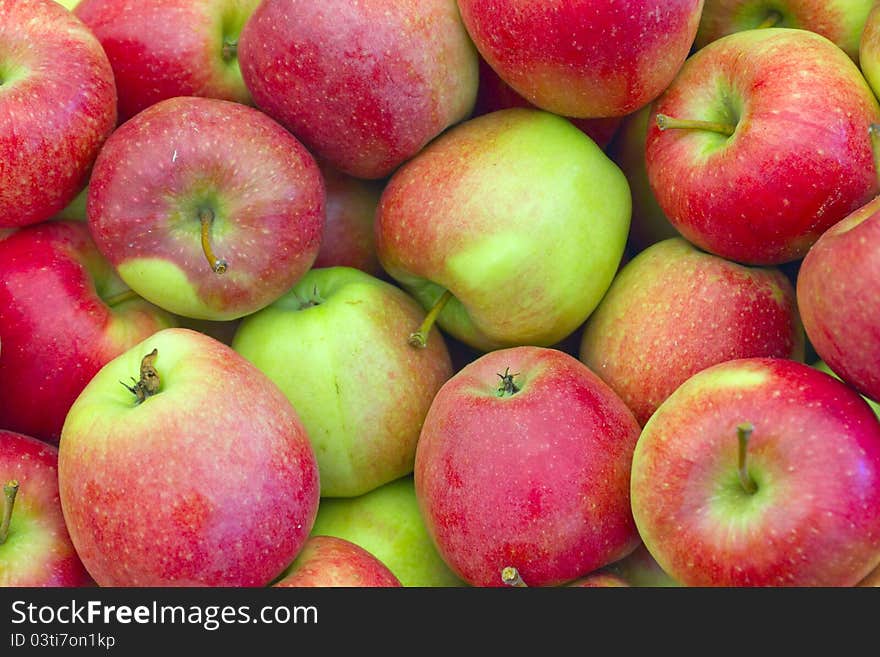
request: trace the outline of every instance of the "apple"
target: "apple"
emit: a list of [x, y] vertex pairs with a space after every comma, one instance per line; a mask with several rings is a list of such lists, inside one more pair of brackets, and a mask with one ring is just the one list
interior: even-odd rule
[[16, 227], [42, 222], [61, 210], [81, 191], [100, 148], [116, 124], [116, 93], [111, 66], [98, 40], [77, 18], [59, 4], [45, 0], [0, 0], [0, 228]]
[[[836, 373], [831, 370], [825, 362], [820, 360], [812, 364], [812, 366], [817, 369], [838, 379], [841, 379]], [[875, 414], [880, 420], [880, 404], [870, 399], [863, 397]]]
[[80, 392], [103, 365], [155, 332], [173, 325], [173, 319], [164, 312], [139, 298], [128, 289], [95, 247], [84, 223], [49, 222], [20, 229], [0, 242], [0, 337], [2, 344], [0, 355], [0, 426], [57, 444], [66, 414]]
[[383, 187], [376, 182], [357, 179], [339, 172], [325, 165], [321, 167], [326, 191], [326, 223], [319, 252], [313, 266], [317, 269], [340, 266], [356, 268], [374, 276], [381, 276], [383, 272], [376, 252], [374, 223], [376, 211]]
[[642, 427], [661, 403], [692, 375], [712, 365], [739, 358], [760, 357], [792, 358], [803, 361], [805, 340], [796, 302], [795, 289], [783, 273], [775, 269], [747, 267], [698, 250], [682, 238], [673, 238], [653, 245], [636, 256], [617, 276], [600, 304], [587, 321], [580, 347], [580, 359], [606, 382], [632, 410]]
[[285, 572], [283, 578], [272, 586], [279, 587], [401, 587], [400, 582], [384, 564], [364, 549], [348, 541], [336, 537], [322, 536], [312, 536], [307, 541], [294, 562]]
[[752, 29], [773, 27], [802, 29], [812, 31], [826, 37], [840, 47], [857, 63], [859, 59], [859, 42], [874, 0], [706, 0], [694, 47], [701, 48], [715, 40], [732, 33]]
[[55, 0], [60, 4], [69, 10], [73, 10], [77, 6], [81, 0]]
[[859, 45], [859, 65], [866, 79], [876, 94], [880, 94], [880, 7], [874, 2], [865, 22]]
[[441, 335], [432, 334], [425, 349], [412, 349], [406, 341], [411, 331], [425, 316], [420, 306], [402, 290], [356, 269], [339, 267], [311, 270], [285, 295], [265, 309], [243, 320], [231, 345], [280, 387], [301, 418], [320, 464], [321, 497], [356, 497], [412, 472], [420, 430], [435, 394], [452, 375], [451, 360]]
[[88, 187], [87, 185], [70, 203], [52, 217], [53, 220], [70, 221], [78, 221], [87, 222], [87, 209]]
[[[650, 184], [664, 213], [683, 236], [701, 248], [731, 260], [752, 264], [777, 264], [800, 259], [824, 231], [878, 193], [867, 126], [880, 120], [880, 107], [855, 64], [839, 48], [824, 37], [799, 29], [770, 28], [736, 33], [713, 42], [692, 56], [664, 94], [655, 103], [647, 140], [646, 158]], [[806, 93], [821, 88], [822, 94]]]
[[160, 101], [121, 126], [109, 139], [97, 159], [91, 179], [87, 207], [89, 227], [100, 250], [117, 269], [123, 280], [143, 297], [173, 313], [198, 319], [231, 320], [258, 311], [282, 295], [312, 266], [318, 252], [325, 219], [325, 194], [320, 170], [309, 152], [277, 123], [253, 108], [217, 99], [183, 97]]
[[430, 538], [419, 510], [412, 475], [387, 484], [356, 498], [322, 498], [311, 536], [328, 535], [345, 539], [367, 550], [388, 567], [405, 587], [456, 587], [464, 585], [442, 560]]
[[57, 449], [33, 438], [9, 431], [0, 430], [0, 486], [3, 490], [3, 499], [0, 503], [0, 587], [66, 587], [89, 586], [93, 583], [76, 553], [67, 532], [59, 499], [57, 473]]
[[231, 348], [205, 335], [174, 327], [157, 333], [105, 365], [85, 388], [67, 415], [60, 443], [58, 475], [62, 508], [73, 544], [90, 574], [100, 586], [266, 586], [295, 559], [311, 530], [319, 500], [318, 467], [302, 423], [278, 387]]
[[623, 559], [608, 566], [605, 571], [616, 575], [630, 587], [642, 587], [661, 588], [678, 587], [682, 586], [665, 572], [651, 555], [645, 546], [642, 544]]
[[550, 346], [576, 330], [597, 305], [610, 284], [622, 256], [629, 227], [631, 200], [626, 178], [594, 142], [564, 119], [542, 111], [517, 108], [499, 111], [473, 119], [448, 131], [395, 173], [385, 189], [376, 215], [377, 249], [383, 268], [429, 309], [444, 331], [481, 351], [526, 344]]
[[838, 380], [808, 366], [784, 359], [741, 359], [717, 365], [693, 376], [664, 402], [645, 427], [638, 442], [632, 464], [632, 507], [638, 530], [648, 550], [668, 574], [686, 586], [854, 586], [880, 563], [880, 423], [863, 399]]
[[[629, 585], [621, 578], [613, 573], [603, 570], [599, 570], [566, 584], [567, 587], [584, 588], [597, 588], [628, 587]], [[525, 588], [529, 586], [522, 578], [517, 569], [512, 567], [507, 567], [502, 570], [501, 577], [503, 584], [510, 587]]]
[[880, 587], [880, 566], [879, 566], [866, 576], [857, 586], [860, 587]]
[[81, 0], [74, 13], [92, 30], [106, 52], [112, 66], [117, 89], [119, 119], [124, 121], [159, 101], [178, 96], [202, 96], [244, 103], [250, 103], [250, 95], [243, 81], [237, 60], [237, 45], [241, 29], [261, 0], [100, 0]]
[[507, 84], [534, 105], [557, 114], [578, 118], [624, 116], [649, 103], [667, 87], [685, 60], [695, 37], [704, 0], [618, 0], [614, 2], [600, 2], [596, 0], [570, 0], [566, 2], [547, 2], [543, 0], [457, 0], [463, 21], [482, 56]]
[[464, 368], [440, 389], [429, 411], [417, 446], [414, 477], [417, 500], [428, 530], [443, 559], [465, 581], [476, 586], [501, 586], [505, 568], [514, 568], [529, 586], [551, 586], [568, 582], [625, 557], [640, 543], [630, 509], [629, 481], [632, 456], [640, 430], [632, 413], [606, 384], [575, 358], [556, 350], [536, 347], [520, 347], [488, 353]]
[[348, 0], [263, 0], [241, 33], [239, 53], [244, 80], [257, 105], [293, 132], [312, 152], [343, 172], [359, 178], [376, 179], [386, 177], [446, 128], [466, 118], [472, 111], [478, 87], [478, 57], [462, 24], [454, 0], [370, 0], [352, 3]]

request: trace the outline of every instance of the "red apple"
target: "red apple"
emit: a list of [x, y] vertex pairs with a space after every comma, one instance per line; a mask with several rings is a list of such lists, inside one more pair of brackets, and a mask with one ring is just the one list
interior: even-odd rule
[[630, 510], [629, 481], [631, 458], [640, 431], [634, 417], [619, 398], [601, 380], [573, 357], [552, 349], [521, 347], [488, 353], [459, 372], [437, 394], [426, 419], [417, 448], [415, 470], [416, 493], [425, 523], [443, 559], [464, 581], [476, 586], [501, 586], [504, 568], [515, 568], [527, 585], [534, 586], [556, 585], [575, 579], [625, 556], [639, 544]]
[[600, 304], [587, 321], [580, 348], [580, 359], [606, 382], [627, 404], [642, 426], [661, 403], [692, 375], [710, 366], [732, 359], [756, 357], [804, 358], [804, 333], [798, 313], [794, 288], [784, 274], [778, 270], [746, 267], [700, 251], [681, 238], [673, 238], [653, 245], [638, 255], [617, 276]]
[[57, 473], [57, 449], [33, 438], [0, 429], [0, 486], [4, 493], [0, 501], [0, 587], [64, 587], [87, 586], [93, 583], [76, 553], [67, 532], [59, 499]]
[[544, 0], [458, 0], [462, 18], [480, 53], [505, 82], [534, 105], [560, 115], [581, 118], [624, 116], [649, 103], [667, 87], [684, 61], [694, 40], [704, 0], [570, 0], [566, 2], [548, 2]]
[[328, 536], [312, 536], [308, 540], [294, 562], [285, 572], [284, 577], [272, 586], [278, 587], [400, 587], [401, 583], [387, 567], [368, 551], [344, 539]]
[[263, 0], [242, 32], [239, 49], [243, 77], [258, 106], [286, 126], [316, 154], [341, 171], [360, 178], [383, 178], [410, 158], [447, 127], [466, 118], [472, 110], [478, 86], [477, 56], [460, 19], [454, 0], [326, 0]]
[[304, 428], [283, 393], [270, 380], [230, 348], [202, 334], [185, 329], [164, 329], [105, 365], [83, 391], [67, 415], [59, 448], [59, 484], [63, 512], [74, 546], [95, 581], [102, 586], [266, 586], [294, 560], [307, 539], [317, 511], [319, 490], [317, 463]]
[[153, 333], [173, 324], [172, 319], [165, 313], [132, 294], [95, 247], [84, 223], [51, 222], [21, 229], [0, 242], [0, 337], [3, 341], [0, 356], [0, 426], [51, 442], [57, 442], [68, 409], [92, 377], [106, 363]]
[[317, 255], [325, 218], [325, 194], [320, 170], [309, 152], [277, 123], [253, 108], [222, 100], [188, 97], [163, 100], [122, 125], [110, 138], [98, 157], [91, 179], [87, 207], [89, 226], [100, 250], [114, 264], [123, 280], [142, 296], [173, 313], [198, 319], [229, 320], [253, 313], [280, 297], [311, 267]]
[[116, 124], [116, 94], [111, 67], [100, 44], [91, 32], [63, 6], [48, 0], [0, 0], [0, 228], [28, 225], [46, 220], [65, 207], [85, 186], [89, 171], [101, 146]]
[[855, 392], [833, 377], [797, 362], [778, 359], [744, 359], [717, 365], [692, 377], [667, 399], [646, 425], [636, 448], [632, 466], [632, 508], [640, 535], [652, 555], [670, 576], [687, 586], [854, 586], [880, 563], [880, 423], [864, 400]]
[[822, 36], [803, 30], [776, 28], [735, 33], [710, 44], [690, 58], [667, 91], [656, 102], [648, 135], [646, 155], [649, 179], [660, 205], [672, 224], [693, 244], [725, 258], [751, 264], [777, 264], [801, 258], [825, 230], [873, 197], [879, 189], [873, 171], [868, 125], [880, 121], [880, 106], [855, 64], [839, 48]]
[[606, 588], [629, 587], [628, 583], [620, 577], [612, 573], [608, 572], [597, 571], [568, 584], [569, 587], [592, 588]]
[[237, 45], [240, 31], [260, 0], [95, 0], [81, 0], [74, 13], [92, 30], [106, 52], [112, 66], [117, 88], [119, 119], [124, 121], [159, 101], [178, 96], [203, 96], [245, 103], [250, 102], [250, 95], [242, 79], [237, 60]]

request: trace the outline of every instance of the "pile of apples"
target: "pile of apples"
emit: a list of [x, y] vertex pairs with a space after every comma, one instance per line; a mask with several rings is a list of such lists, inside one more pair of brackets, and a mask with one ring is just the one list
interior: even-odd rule
[[880, 311], [880, 6], [865, 0], [90, 0], [0, 0], [0, 581], [5, 586], [880, 586], [880, 419]]

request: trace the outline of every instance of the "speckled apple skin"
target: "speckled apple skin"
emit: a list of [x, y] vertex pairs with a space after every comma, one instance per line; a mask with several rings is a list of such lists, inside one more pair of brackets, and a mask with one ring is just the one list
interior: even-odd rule
[[703, 0], [508, 0], [458, 0], [462, 18], [480, 53], [505, 82], [534, 105], [557, 114], [578, 118], [622, 116], [638, 109], [656, 98], [670, 83], [687, 56], [697, 31]]
[[649, 247], [624, 267], [596, 310], [589, 318], [580, 344], [580, 359], [605, 381], [628, 405], [642, 427], [661, 403], [692, 375], [710, 366], [733, 359], [755, 357], [804, 358], [804, 333], [798, 313], [793, 286], [782, 272], [775, 269], [746, 267], [698, 250], [681, 238], [673, 238]]
[[[59, 483], [63, 513], [74, 545], [90, 574], [100, 586], [265, 586], [278, 577], [297, 555], [312, 528], [320, 497], [317, 463], [302, 424], [282, 392], [256, 368], [224, 344], [188, 329], [172, 328], [158, 333], [106, 365], [91, 382], [68, 413], [59, 448]], [[136, 406], [134, 396], [118, 382], [139, 374], [141, 359], [155, 348], [159, 352], [155, 365], [163, 385], [158, 393]]]
[[[745, 359], [717, 365], [690, 378], [660, 407], [643, 430], [634, 455], [632, 471], [632, 506], [639, 532], [651, 554], [671, 577], [688, 586], [854, 586], [880, 563], [880, 424], [863, 398], [839, 381], [806, 365], [783, 359]], [[746, 493], [739, 481], [737, 426], [745, 421], [755, 426], [747, 450], [747, 469], [758, 488], [754, 496]]]
[[[425, 523], [443, 559], [464, 580], [475, 586], [502, 586], [501, 569], [515, 566], [528, 586], [550, 586], [570, 581], [624, 557], [640, 543], [630, 510], [629, 483], [631, 458], [640, 430], [631, 412], [606, 384], [573, 357], [552, 349], [521, 347], [488, 353], [456, 374], [439, 392], [426, 419], [416, 453], [415, 476], [416, 493]], [[498, 395], [499, 375], [510, 368], [521, 391], [505, 398]]]
[[345, 173], [361, 178], [376, 179], [384, 177], [421, 150], [423, 146], [449, 126], [466, 118], [473, 109], [478, 83], [478, 57], [461, 22], [454, 0], [322, 0], [264, 0], [243, 29], [239, 49], [243, 77], [257, 105], [295, 133], [314, 153]]
[[311, 536], [300, 553], [283, 578], [272, 586], [277, 587], [345, 587], [352, 588], [375, 587], [400, 587], [401, 583], [387, 567], [368, 551], [346, 540], [329, 536]]
[[57, 472], [58, 453], [56, 448], [22, 434], [0, 430], [0, 489], [11, 480], [18, 481], [19, 485], [7, 540], [0, 548], [0, 587], [72, 587], [93, 585], [70, 540], [63, 516], [59, 498]]
[[0, 0], [0, 228], [22, 226], [44, 221], [65, 207], [86, 184], [88, 173], [103, 143], [116, 125], [116, 92], [110, 63], [95, 36], [67, 10], [57, 3], [44, 0]]
[[859, 67], [876, 95], [880, 92], [880, 6], [875, 2], [865, 22], [859, 45]]

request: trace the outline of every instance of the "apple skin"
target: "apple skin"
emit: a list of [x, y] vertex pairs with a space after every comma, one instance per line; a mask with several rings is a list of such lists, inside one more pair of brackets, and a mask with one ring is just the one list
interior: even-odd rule
[[859, 65], [866, 79], [876, 95], [880, 94], [880, 7], [875, 2], [866, 20], [859, 45]]
[[700, 251], [681, 238], [673, 238], [651, 246], [633, 259], [618, 275], [600, 304], [588, 320], [580, 346], [580, 359], [606, 382], [632, 410], [642, 427], [661, 403], [692, 375], [715, 364], [734, 359], [757, 357], [789, 358], [804, 361], [805, 338], [797, 307], [794, 288], [783, 273], [775, 269], [746, 267]]
[[[880, 563], [880, 423], [863, 399], [841, 382], [806, 365], [782, 359], [744, 359], [720, 364], [691, 377], [661, 406], [644, 428], [635, 451], [632, 470], [632, 506], [639, 532], [647, 548], [666, 572], [686, 586], [854, 586]], [[758, 487], [754, 495], [747, 494], [739, 480], [737, 427], [746, 421], [755, 427], [747, 448], [747, 472]]]
[[296, 559], [286, 571], [283, 578], [272, 586], [277, 587], [402, 587], [401, 583], [385, 565], [366, 550], [348, 541], [336, 537], [322, 536], [310, 536]]
[[92, 31], [100, 42], [112, 66], [117, 89], [119, 121], [124, 121], [159, 101], [178, 96], [203, 96], [243, 103], [250, 103], [250, 95], [243, 81], [235, 53], [235, 46], [242, 28], [258, 4], [258, 0], [102, 0], [81, 0], [74, 12]]
[[173, 319], [155, 306], [136, 298], [111, 307], [104, 301], [127, 289], [110, 265], [98, 252], [84, 223], [50, 222], [20, 229], [0, 242], [0, 337], [3, 341], [0, 356], [0, 426], [52, 443], [57, 444], [65, 417], [71, 405], [92, 377], [109, 361], [155, 332], [173, 325]]
[[376, 253], [374, 224], [376, 211], [382, 193], [382, 185], [372, 181], [364, 181], [341, 173], [326, 165], [321, 167], [326, 191], [326, 222], [319, 253], [312, 267], [325, 268], [340, 266], [356, 268], [374, 276], [381, 276], [383, 272]]
[[869, 398], [880, 402], [880, 304], [875, 289], [880, 273], [880, 196], [831, 228], [819, 239], [804, 259], [799, 272], [797, 284], [798, 301], [807, 335], [817, 354], [844, 381]]
[[386, 177], [449, 126], [466, 118], [473, 109], [478, 83], [478, 57], [461, 22], [454, 0], [365, 0], [354, 4], [348, 0], [263, 0], [243, 30], [239, 46], [242, 73], [257, 105], [288, 128], [317, 155], [343, 172], [359, 178], [376, 179]]
[[43, 0], [0, 0], [0, 156], [0, 228], [17, 227], [42, 222], [61, 210], [79, 193], [86, 183], [89, 171], [102, 145], [116, 125], [116, 92], [110, 64], [98, 40], [71, 12], [56, 3]]
[[322, 498], [311, 536], [328, 535], [343, 538], [364, 548], [387, 566], [405, 587], [459, 587], [464, 585], [442, 560], [430, 538], [419, 510], [412, 475], [387, 484], [356, 498]]
[[[651, 186], [667, 218], [690, 241], [701, 248], [731, 260], [752, 264], [777, 264], [800, 259], [824, 231], [877, 194], [868, 125], [880, 121], [880, 107], [857, 67], [839, 48], [822, 36], [803, 30], [776, 28], [736, 33], [713, 42], [690, 58], [667, 91], [655, 102], [647, 140], [646, 161]], [[655, 122], [658, 113], [679, 119], [719, 121], [737, 126], [732, 137], [704, 130], [660, 129]], [[820, 98], [803, 90], [823, 89]]]
[[69, 10], [72, 10], [79, 4], [80, 0], [55, 0], [61, 5]]
[[629, 587], [629, 584], [620, 577], [612, 573], [606, 572], [595, 572], [568, 584], [566, 586], [570, 587], [587, 588], [606, 588]]
[[[318, 252], [325, 219], [325, 192], [319, 168], [309, 152], [277, 123], [253, 108], [217, 99], [186, 97], [166, 100], [148, 108], [116, 130], [99, 155], [90, 182], [87, 208], [89, 227], [100, 250], [114, 264], [123, 280], [143, 297], [173, 313], [198, 319], [231, 320], [258, 311], [286, 292], [312, 265]], [[201, 244], [199, 212], [205, 208], [214, 215], [211, 237], [216, 255], [228, 261], [228, 271], [220, 275], [212, 270]]]
[[624, 252], [632, 202], [625, 177], [596, 144], [564, 119], [542, 111], [517, 108], [495, 112], [471, 120], [447, 132], [399, 170], [385, 187], [376, 216], [377, 250], [384, 269], [428, 309], [448, 289], [454, 296], [439, 315], [438, 324], [454, 337], [482, 351], [525, 344], [548, 346], [558, 342], [577, 329], [594, 309], [609, 286]]
[[[456, 374], [438, 393], [425, 421], [417, 449], [414, 476], [416, 494], [426, 527], [445, 562], [465, 581], [476, 586], [502, 586], [501, 570], [514, 566], [528, 586], [552, 586], [571, 581], [628, 555], [639, 543], [630, 508], [629, 487], [630, 463], [640, 430], [634, 416], [614, 392], [583, 364], [560, 351], [535, 347], [521, 347], [488, 353]], [[499, 375], [510, 371], [519, 390], [510, 395], [499, 391]]]
[[618, 0], [612, 3], [593, 0], [570, 0], [566, 2], [547, 2], [543, 0], [458, 0], [462, 20], [482, 56], [508, 85], [536, 106], [559, 115], [580, 118], [624, 116], [649, 103], [667, 87], [684, 61], [694, 40], [704, 0]]
[[767, 19], [779, 16], [773, 27], [802, 29], [818, 33], [832, 41], [843, 50], [858, 64], [860, 38], [874, 0], [706, 0], [694, 46], [699, 49], [711, 42], [732, 33], [757, 28]]
[[290, 292], [265, 309], [243, 320], [233, 340], [233, 348], [253, 363], [282, 389], [302, 420], [315, 451], [320, 469], [321, 497], [355, 497], [411, 473], [422, 424], [437, 390], [452, 376], [452, 364], [441, 333], [432, 331], [425, 349], [416, 349], [408, 344], [408, 336], [418, 328], [425, 316], [419, 304], [398, 288], [350, 267], [311, 270]]
[[[817, 369], [838, 379], [840, 378], [825, 362], [821, 360], [813, 363], [812, 367]], [[877, 417], [880, 419], [880, 404], [866, 397], [863, 397]]]
[[[0, 546], [0, 587], [76, 587], [93, 585], [70, 540], [65, 524], [59, 499], [57, 473], [58, 452], [56, 448], [36, 439], [9, 431], [0, 430], [0, 488], [11, 480], [18, 481], [20, 486], [15, 502], [7, 541]], [[5, 507], [0, 497], [0, 512]]]
[[[311, 529], [319, 501], [319, 479], [316, 460], [301, 422], [279, 388], [232, 349], [204, 335], [186, 329], [174, 328], [159, 332], [110, 362], [95, 376], [76, 401], [66, 418], [59, 449], [59, 480], [62, 509], [74, 546], [92, 577], [100, 586], [266, 586], [296, 558]], [[139, 376], [142, 358], [155, 348], [158, 353], [155, 365], [162, 383], [159, 392], [137, 405], [135, 397], [118, 382]]]
[[634, 587], [669, 588], [682, 586], [678, 582], [669, 576], [659, 565], [645, 546], [642, 544], [623, 559], [606, 567], [606, 571], [617, 576], [629, 586]]

